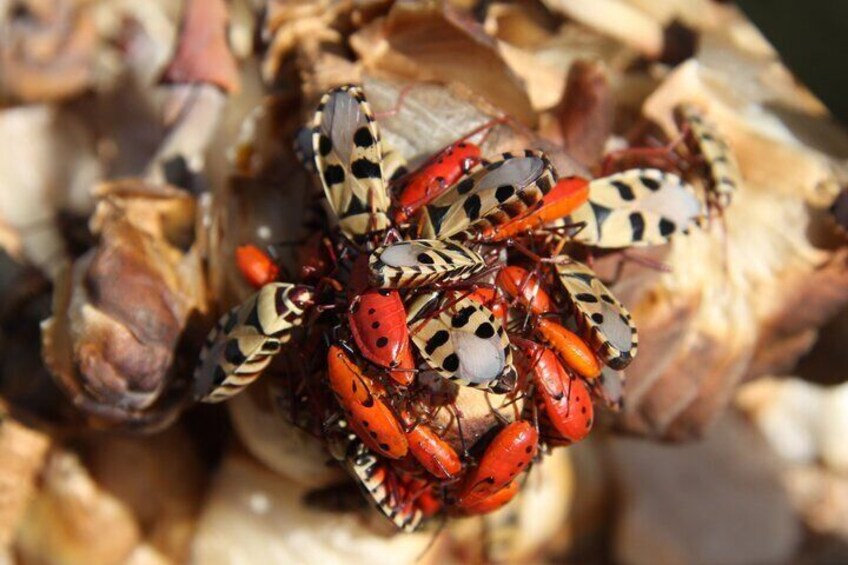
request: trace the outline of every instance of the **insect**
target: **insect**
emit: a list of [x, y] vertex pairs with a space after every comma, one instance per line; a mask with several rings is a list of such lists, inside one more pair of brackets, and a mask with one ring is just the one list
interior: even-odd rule
[[478, 145], [465, 141], [460, 141], [449, 146], [435, 155], [416, 171], [410, 175], [410, 179], [404, 183], [397, 198], [397, 208], [394, 214], [394, 219], [397, 224], [401, 224], [409, 220], [411, 216], [423, 206], [440, 195], [451, 186], [464, 174], [468, 173], [472, 167], [480, 162], [481, 153]]
[[276, 281], [279, 274], [279, 269], [275, 262], [265, 253], [255, 246], [251, 245], [244, 245], [237, 247], [235, 254], [237, 267], [249, 284], [255, 288], [258, 289], [267, 284]]
[[627, 310], [611, 293], [587, 266], [576, 261], [555, 266], [558, 278], [573, 305], [578, 324], [588, 332], [591, 344], [604, 362], [614, 369], [622, 369], [630, 363], [637, 353], [638, 341], [637, 331]]
[[[466, 296], [455, 297], [451, 293], [440, 299], [436, 314], [415, 322], [411, 327], [412, 340], [427, 365], [442, 376], [466, 386], [484, 389], [497, 393], [506, 393], [515, 379], [515, 370], [512, 363], [512, 354], [507, 335], [498, 319], [489, 309]], [[414, 313], [421, 310], [413, 305], [409, 312]]]
[[377, 248], [371, 255], [369, 261], [370, 282], [375, 286], [382, 288], [414, 288], [439, 282], [446, 283], [456, 283], [481, 272], [486, 268], [486, 262], [478, 253], [454, 242], [434, 240], [403, 241]]
[[194, 378], [194, 395], [196, 399], [205, 402], [219, 402], [237, 394], [258, 377], [283, 344], [289, 341], [293, 329], [303, 323], [305, 311], [314, 303], [314, 294], [308, 287], [284, 283], [270, 283], [222, 317], [207, 337]]
[[488, 514], [504, 506], [508, 503], [516, 496], [520, 489], [519, 481], [512, 481], [498, 491], [479, 501], [468, 503], [458, 505], [464, 515], [481, 515]]
[[382, 367], [392, 369], [403, 368], [404, 371], [391, 371], [392, 378], [399, 379], [399, 384], [409, 385], [414, 376], [414, 362], [410, 357], [409, 335], [405, 308], [398, 292], [391, 289], [369, 289], [353, 298], [350, 305], [348, 316], [351, 332], [360, 351], [365, 358]]
[[474, 505], [493, 495], [505, 487], [520, 473], [527, 469], [535, 456], [538, 448], [538, 433], [531, 423], [522, 420], [509, 424], [498, 433], [486, 449], [478, 465], [469, 473], [457, 495], [457, 504], [461, 506]]
[[673, 115], [678, 128], [685, 133], [684, 138], [689, 149], [694, 155], [702, 157], [709, 181], [709, 187], [708, 200], [712, 201], [721, 209], [726, 208], [731, 202], [733, 195], [741, 184], [741, 175], [733, 152], [726, 141], [714, 125], [709, 122], [698, 107], [689, 103], [683, 103], [676, 106], [673, 111]]
[[543, 197], [541, 205], [525, 215], [499, 226], [494, 226], [489, 234], [484, 235], [483, 239], [489, 241], [500, 241], [531, 231], [541, 228], [547, 224], [565, 218], [586, 202], [589, 196], [589, 181], [583, 178], [574, 176], [561, 179], [555, 184], [554, 188]]
[[423, 237], [440, 239], [453, 238], [461, 239], [469, 237], [520, 216], [540, 202], [545, 194], [549, 192], [557, 180], [555, 172], [547, 157], [541, 152], [527, 149], [524, 153], [517, 155], [506, 153], [490, 162], [485, 162], [474, 167], [446, 192], [423, 208], [419, 228]]
[[329, 385], [344, 412], [352, 430], [369, 448], [379, 454], [392, 459], [399, 459], [408, 453], [408, 443], [402, 427], [388, 406], [374, 394], [375, 383], [368, 377], [363, 374], [361, 370], [341, 347], [334, 345], [329, 348], [327, 356]]
[[338, 218], [341, 232], [350, 237], [361, 236], [390, 227], [390, 221], [387, 215], [389, 200], [384, 176], [382, 149], [378, 127], [361, 88], [350, 84], [331, 90], [323, 96], [315, 115], [312, 138], [315, 165], [324, 188], [327, 199]]
[[[544, 414], [543, 422], [550, 426], [543, 426], [543, 438], [547, 440], [551, 439], [573, 443], [581, 440], [590, 432], [593, 421], [593, 406], [587, 388], [581, 380], [570, 375], [552, 350], [546, 347], [535, 346], [527, 349], [526, 354], [529, 360], [537, 398]], [[551, 427], [557, 433], [546, 433], [544, 427]]]
[[586, 379], [595, 379], [600, 375], [602, 367], [594, 353], [586, 343], [578, 336], [561, 325], [549, 319], [543, 318], [537, 323], [536, 329], [546, 343], [558, 353], [567, 366]]
[[601, 248], [618, 248], [666, 244], [677, 231], [685, 233], [703, 214], [702, 207], [692, 187], [677, 175], [656, 169], [632, 169], [592, 180], [589, 184], [589, 200], [573, 212], [567, 220], [572, 224], [585, 224], [584, 228], [574, 235], [573, 239], [585, 245]]
[[424, 424], [417, 424], [407, 434], [410, 452], [428, 472], [439, 479], [448, 480], [455, 478], [461, 473], [462, 467], [461, 461], [455, 450], [435, 433], [430, 427]]
[[541, 285], [537, 275], [519, 266], [507, 266], [500, 270], [496, 278], [496, 283], [506, 294], [514, 299], [519, 299], [523, 305], [535, 314], [544, 314], [549, 312], [553, 309], [551, 298]]

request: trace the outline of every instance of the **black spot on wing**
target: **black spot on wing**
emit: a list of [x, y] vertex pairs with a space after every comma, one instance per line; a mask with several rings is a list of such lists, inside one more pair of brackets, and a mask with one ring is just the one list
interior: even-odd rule
[[467, 193], [475, 186], [475, 182], [473, 178], [467, 177], [459, 182], [456, 186], [456, 192], [461, 195], [463, 195]]
[[659, 231], [662, 236], [668, 236], [675, 232], [675, 224], [672, 222], [664, 218], [662, 218], [659, 223]]
[[331, 139], [326, 135], [322, 133], [319, 137], [319, 142], [318, 146], [319, 154], [325, 157], [331, 152], [333, 147]]
[[498, 203], [502, 204], [510, 198], [515, 194], [515, 188], [510, 185], [502, 185], [497, 188], [495, 194]]
[[494, 336], [495, 332], [494, 327], [489, 322], [481, 324], [476, 330], [474, 334], [478, 337], [482, 339], [488, 339]]
[[479, 195], [475, 194], [466, 199], [466, 200], [463, 204], [463, 208], [468, 218], [473, 221], [479, 218], [480, 211], [481, 207], [481, 201]]
[[611, 184], [613, 186], [617, 189], [621, 198], [626, 201], [631, 201], [635, 200], [635, 193], [630, 185], [622, 181], [612, 181]]
[[459, 367], [459, 359], [456, 353], [452, 353], [445, 358], [442, 364], [442, 368], [447, 371], [452, 373], [456, 371]]
[[352, 162], [350, 166], [351, 171], [355, 177], [359, 179], [378, 178], [378, 180], [382, 176], [379, 164], [371, 161], [365, 158], [361, 158]]
[[657, 191], [661, 186], [660, 182], [652, 178], [645, 176], [639, 176], [640, 180], [643, 185], [647, 188], [652, 191]]
[[466, 306], [454, 315], [451, 319], [451, 324], [453, 328], [461, 328], [465, 326], [468, 322], [476, 310], [475, 306]]
[[440, 330], [435, 332], [426, 343], [425, 348], [426, 353], [432, 356], [435, 351], [444, 344], [448, 342], [450, 335], [447, 330]]
[[230, 363], [237, 366], [242, 364], [246, 361], [247, 357], [244, 355], [239, 346], [238, 340], [232, 339], [227, 342], [224, 352], [224, 358]]
[[424, 252], [418, 254], [416, 258], [419, 263], [426, 265], [431, 265], [435, 263], [433, 257], [426, 253], [422, 253]]
[[433, 205], [427, 207], [428, 216], [436, 234], [441, 230], [441, 226], [444, 220], [446, 214], [450, 208], [450, 206], [437, 206]]
[[359, 147], [366, 148], [374, 145], [375, 141], [373, 136], [369, 128], [365, 127], [360, 127], [354, 134], [353, 139], [354, 143]]
[[345, 172], [341, 165], [335, 164], [325, 166], [323, 173], [325, 182], [329, 185], [342, 184], [345, 179]]
[[645, 221], [640, 212], [634, 212], [629, 215], [629, 220], [631, 225], [632, 233], [632, 237], [633, 241], [640, 241], [644, 238], [645, 225]]

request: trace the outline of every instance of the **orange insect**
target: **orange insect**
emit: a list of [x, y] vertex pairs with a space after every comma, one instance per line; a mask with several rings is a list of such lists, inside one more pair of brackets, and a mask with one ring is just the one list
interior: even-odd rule
[[502, 241], [522, 233], [539, 228], [550, 222], [564, 218], [586, 202], [589, 195], [589, 180], [574, 176], [560, 179], [557, 183], [543, 198], [540, 206], [536, 207], [530, 213], [499, 226], [494, 226], [489, 233], [485, 234], [484, 239], [490, 241]]
[[235, 254], [236, 262], [238, 268], [248, 283], [255, 288], [258, 289], [269, 283], [276, 281], [279, 274], [279, 268], [271, 258], [265, 253], [255, 246], [250, 244], [237, 247]]
[[402, 458], [408, 453], [409, 447], [403, 428], [388, 406], [372, 392], [376, 385], [360, 369], [340, 346], [331, 346], [328, 351], [328, 375], [330, 387], [344, 411], [352, 429], [369, 448], [386, 457], [394, 459]]
[[423, 424], [418, 424], [406, 434], [409, 445], [409, 451], [429, 473], [438, 478], [445, 480], [449, 480], [458, 476], [462, 469], [462, 464], [455, 450], [435, 433], [430, 427]]
[[529, 466], [536, 454], [538, 446], [538, 432], [528, 421], [517, 421], [508, 425], [499, 432], [486, 449], [478, 466], [471, 471], [460, 490], [456, 501], [459, 506], [467, 506], [476, 504], [491, 496], [509, 484], [515, 477]]
[[414, 361], [411, 357], [409, 335], [405, 308], [398, 292], [390, 289], [369, 289], [353, 298], [348, 315], [350, 329], [360, 351], [365, 358], [382, 367], [403, 370], [391, 371], [390, 375], [400, 384], [409, 385], [414, 378]]
[[411, 174], [408, 181], [403, 187], [397, 199], [397, 208], [394, 218], [396, 224], [405, 223], [419, 209], [443, 193], [480, 161], [481, 150], [478, 146], [470, 142], [460, 141], [449, 146], [437, 154], [416, 171]]
[[481, 515], [490, 513], [502, 507], [511, 501], [520, 490], [520, 486], [518, 481], [512, 481], [502, 488], [488, 497], [473, 503], [466, 503], [458, 506], [462, 509], [463, 514], [470, 515]]
[[507, 266], [500, 270], [496, 279], [496, 283], [508, 296], [518, 299], [535, 314], [544, 314], [552, 311], [552, 302], [548, 294], [541, 286], [538, 276], [521, 267], [515, 266]]
[[582, 380], [571, 376], [551, 349], [534, 344], [523, 349], [531, 364], [532, 376], [540, 406], [543, 411], [543, 439], [555, 445], [575, 443], [586, 437], [591, 429], [593, 421], [593, 407], [589, 393]]
[[590, 347], [577, 335], [554, 321], [543, 318], [539, 321], [536, 329], [546, 343], [552, 347], [562, 358], [566, 365], [583, 377], [589, 379], [594, 379], [599, 376], [603, 367]]
[[506, 325], [508, 318], [508, 306], [495, 288], [490, 287], [480, 286], [472, 291], [467, 297], [486, 307], [500, 319], [502, 324]]

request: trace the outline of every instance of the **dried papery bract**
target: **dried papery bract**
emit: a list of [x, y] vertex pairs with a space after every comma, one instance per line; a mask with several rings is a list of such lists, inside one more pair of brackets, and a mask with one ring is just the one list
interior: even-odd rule
[[138, 181], [128, 180], [99, 187], [100, 202], [92, 220], [92, 229], [100, 235], [100, 244], [67, 268], [57, 282], [54, 295], [54, 316], [43, 323], [44, 359], [61, 386], [76, 405], [89, 414], [127, 425], [152, 424], [162, 415], [155, 411], [160, 398], [176, 404], [171, 371], [177, 361], [175, 351], [190, 318], [205, 311], [205, 290], [199, 259], [194, 247], [194, 199], [172, 188], [148, 186]]
[[615, 105], [607, 71], [605, 65], [596, 61], [577, 61], [571, 66], [563, 99], [556, 113], [563, 138], [563, 143], [566, 149], [573, 157], [586, 166], [594, 165], [599, 161], [608, 138], [612, 134]]

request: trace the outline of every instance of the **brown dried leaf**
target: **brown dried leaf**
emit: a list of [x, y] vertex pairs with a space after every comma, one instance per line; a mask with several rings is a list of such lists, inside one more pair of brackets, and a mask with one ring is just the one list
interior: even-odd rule
[[235, 60], [229, 48], [227, 34], [227, 29], [229, 17], [227, 4], [222, 0], [186, 0], [180, 33], [176, 51], [171, 61], [162, 74], [162, 82], [169, 84], [202, 83], [214, 84], [226, 92], [237, 92], [239, 88], [239, 78]]
[[470, 16], [447, 4], [396, 3], [385, 20], [378, 20], [351, 36], [351, 44], [367, 70], [376, 74], [386, 74], [412, 80], [462, 84], [508, 114], [525, 124], [533, 125], [536, 120], [525, 84], [513, 71], [499, 52], [497, 41], [485, 33], [480, 25], [473, 21]]
[[205, 291], [200, 262], [194, 247], [195, 202], [191, 197], [175, 189], [147, 186], [133, 179], [99, 187], [98, 192], [101, 199], [91, 223], [94, 231], [100, 234], [101, 243], [66, 270], [55, 287], [53, 317], [43, 323], [44, 361], [76, 405], [89, 413], [117, 421], [142, 419], [142, 413], [155, 405], [171, 385], [175, 351], [190, 316], [205, 310]]
[[615, 103], [609, 82], [608, 72], [602, 63], [590, 61], [576, 61], [569, 71], [564, 97], [556, 113], [563, 138], [563, 146], [573, 157], [587, 167], [597, 164], [603, 152], [607, 140], [612, 132], [615, 108]]

